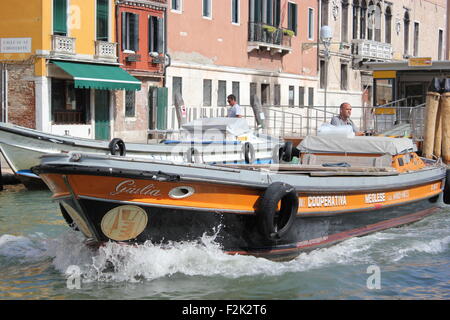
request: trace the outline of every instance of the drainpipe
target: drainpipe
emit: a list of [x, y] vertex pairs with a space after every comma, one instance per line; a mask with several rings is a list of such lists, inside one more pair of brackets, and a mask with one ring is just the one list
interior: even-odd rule
[[[164, 8], [164, 50], [163, 48], [164, 54], [164, 58], [163, 77], [163, 87], [167, 86], [166, 85], [166, 70], [171, 64], [171, 58], [169, 54], [167, 52], [167, 25], [168, 27], [167, 20], [167, 11], [168, 7]], [[166, 56], [167, 58], [167, 64], [166, 61]]]

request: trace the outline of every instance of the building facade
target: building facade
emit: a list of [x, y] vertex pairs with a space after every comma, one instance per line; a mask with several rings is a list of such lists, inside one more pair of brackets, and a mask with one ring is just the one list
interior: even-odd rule
[[[47, 132], [106, 140], [121, 134], [125, 115], [124, 101], [117, 97], [125, 97], [126, 92], [143, 92], [140, 80], [132, 76], [120, 66], [117, 36], [117, 28], [121, 26], [116, 24], [118, 9], [114, 0], [97, 0], [93, 1], [75, 0], [37, 0], [32, 2], [21, 0], [13, 2], [2, 3], [0, 13], [0, 64], [2, 68], [2, 120]], [[147, 125], [140, 127], [134, 124], [135, 130], [146, 130]], [[17, 19], [16, 11], [21, 11], [21, 19]], [[130, 129], [132, 138], [136, 136]], [[143, 108], [147, 108], [147, 104], [142, 104]]]
[[142, 82], [141, 91], [117, 91], [115, 97], [116, 106], [115, 115], [115, 134], [129, 141], [147, 141], [147, 129], [165, 128], [167, 103], [167, 88], [164, 88], [165, 84], [164, 77], [166, 61], [165, 57], [166, 51], [166, 0], [122, 0], [117, 2], [117, 29], [119, 48], [119, 61], [122, 68]]
[[177, 128], [177, 119], [174, 114], [175, 94], [180, 92], [190, 117], [226, 115], [226, 96], [233, 93], [242, 107], [252, 105], [252, 96], [257, 95], [263, 105], [288, 106], [314, 105], [316, 100], [315, 94], [318, 76], [317, 63], [317, 47], [307, 51], [302, 51], [302, 43], [317, 43], [318, 6], [315, 0], [292, 1], [284, 0], [201, 0], [197, 1], [173, 0], [170, 4], [168, 24], [168, 53], [172, 61], [167, 70], [167, 81], [169, 100], [168, 128]]
[[[337, 106], [345, 100], [358, 107], [370, 107], [373, 103], [373, 77], [372, 72], [366, 71], [361, 66], [368, 62], [380, 62], [405, 61], [412, 57], [429, 57], [433, 60], [445, 60], [446, 38], [448, 34], [446, 20], [447, 4], [446, 0], [432, 0], [428, 1], [410, 0], [389, 1], [381, 0], [320, 0], [320, 27], [329, 25], [332, 35], [328, 49], [321, 38], [319, 62], [320, 75], [318, 95], [318, 105]], [[374, 104], [380, 104], [392, 101], [392, 96], [381, 96]], [[406, 88], [402, 96], [412, 96], [415, 92]], [[364, 109], [359, 109], [358, 116], [364, 117]], [[392, 87], [392, 83], [386, 83], [386, 87]]]

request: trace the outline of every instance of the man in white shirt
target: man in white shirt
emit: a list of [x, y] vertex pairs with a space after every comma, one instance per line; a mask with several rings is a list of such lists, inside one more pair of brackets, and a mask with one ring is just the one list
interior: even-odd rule
[[241, 108], [237, 102], [236, 101], [236, 97], [232, 94], [230, 94], [227, 98], [227, 100], [230, 106], [231, 106], [228, 110], [227, 117], [238, 117], [238, 118], [242, 117], [243, 114]]

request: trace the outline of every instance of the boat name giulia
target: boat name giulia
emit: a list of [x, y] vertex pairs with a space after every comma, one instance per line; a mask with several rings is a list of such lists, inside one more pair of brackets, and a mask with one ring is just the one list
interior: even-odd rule
[[374, 203], [383, 202], [386, 200], [386, 196], [385, 193], [372, 193], [370, 194], [366, 194], [365, 197], [365, 203]]
[[347, 205], [347, 201], [346, 196], [330, 195], [332, 196], [309, 196], [308, 199], [308, 207], [324, 207], [339, 206], [343, 206]]
[[155, 189], [155, 186], [152, 184], [147, 185], [143, 187], [140, 187], [136, 186], [136, 184], [135, 180], [125, 180], [116, 185], [115, 190], [116, 191], [111, 192], [110, 195], [116, 195], [122, 193], [135, 194], [144, 195], [157, 196], [161, 195], [161, 191], [159, 189]]

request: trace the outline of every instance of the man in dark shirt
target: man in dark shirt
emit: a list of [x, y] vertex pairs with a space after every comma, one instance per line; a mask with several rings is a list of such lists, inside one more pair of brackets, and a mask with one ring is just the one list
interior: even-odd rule
[[363, 132], [359, 131], [357, 127], [351, 119], [350, 119], [352, 108], [350, 104], [346, 102], [345, 102], [340, 105], [340, 113], [338, 116], [334, 116], [331, 120], [331, 124], [335, 126], [349, 125], [352, 126], [355, 135], [359, 136], [363, 136], [364, 134]]

